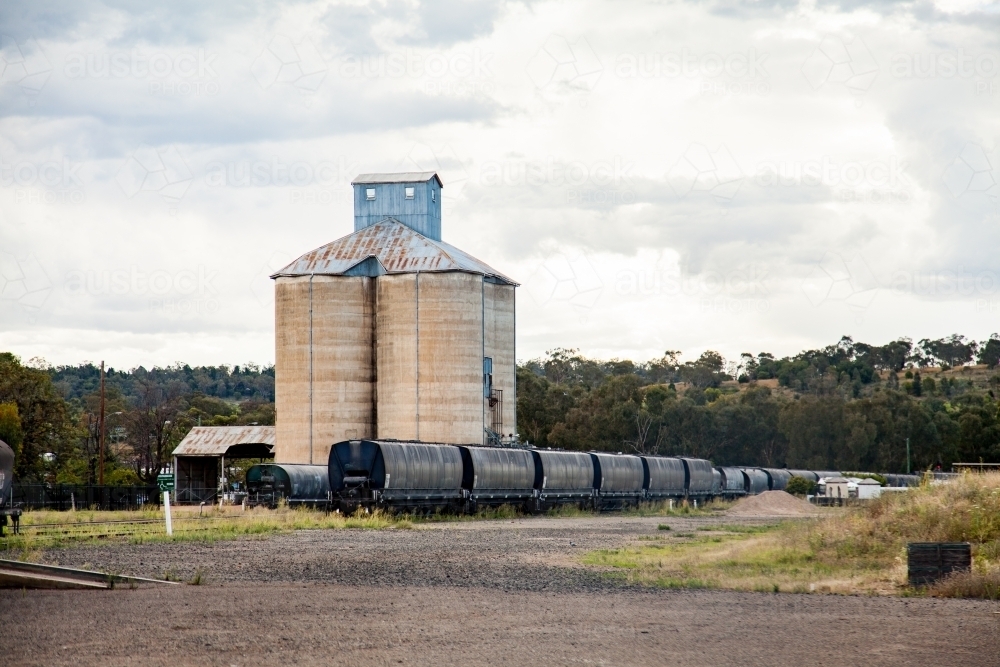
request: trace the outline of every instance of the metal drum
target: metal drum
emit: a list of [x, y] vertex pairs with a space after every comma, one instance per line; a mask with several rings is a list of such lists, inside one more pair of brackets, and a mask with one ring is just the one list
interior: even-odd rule
[[528, 499], [534, 496], [534, 486], [536, 474], [534, 458], [529, 450], [483, 447], [464, 447], [460, 448], [464, 468], [463, 475], [462, 488], [468, 491], [470, 498], [478, 503], [497, 504]]
[[535, 473], [534, 488], [539, 492], [539, 496], [543, 503], [577, 502], [593, 497], [595, 476], [593, 459], [589, 454], [580, 452], [541, 450], [531, 450], [535, 463]]
[[327, 466], [299, 464], [256, 464], [247, 471], [246, 479], [249, 502], [276, 505], [278, 501], [283, 499], [289, 504], [326, 504], [329, 499], [329, 475]]
[[717, 467], [716, 470], [722, 475], [721, 495], [726, 498], [733, 498], [746, 495], [746, 483], [744, 474], [739, 468], [729, 467]]
[[331, 491], [336, 497], [363, 504], [372, 502], [396, 506], [441, 505], [463, 498], [462, 482], [464, 469], [460, 448], [454, 445], [370, 440], [356, 440], [337, 443], [331, 448], [329, 463], [329, 479]]
[[644, 456], [642, 460], [644, 467], [644, 485], [648, 498], [679, 498], [685, 496], [685, 469], [683, 461], [677, 458], [664, 457]]
[[687, 496], [693, 498], [706, 497], [711, 495], [714, 481], [714, 469], [709, 461], [703, 459], [689, 458], [680, 458], [685, 467], [685, 485]]
[[760, 494], [769, 489], [769, 479], [765, 471], [759, 468], [743, 468], [741, 470], [744, 476], [745, 488], [748, 495], [755, 495]]
[[641, 458], [637, 456], [600, 453], [590, 453], [594, 463], [594, 485], [602, 496], [635, 496], [642, 495], [643, 487], [644, 470]]
[[792, 476], [787, 470], [781, 469], [763, 469], [768, 476], [769, 480], [768, 487], [771, 490], [784, 490]]

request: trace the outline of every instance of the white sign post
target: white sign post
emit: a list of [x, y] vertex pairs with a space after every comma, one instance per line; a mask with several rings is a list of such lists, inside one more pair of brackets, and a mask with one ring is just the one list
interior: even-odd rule
[[171, 519], [170, 498], [170, 492], [165, 490], [164, 495], [165, 514], [166, 530], [168, 536], [172, 536], [172, 523]]

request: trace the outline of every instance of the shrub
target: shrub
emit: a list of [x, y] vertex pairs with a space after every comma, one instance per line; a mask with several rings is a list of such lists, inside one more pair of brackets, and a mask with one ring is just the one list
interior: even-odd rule
[[816, 493], [817, 483], [801, 477], [792, 477], [786, 488], [786, 492], [795, 495], [799, 495], [804, 496]]

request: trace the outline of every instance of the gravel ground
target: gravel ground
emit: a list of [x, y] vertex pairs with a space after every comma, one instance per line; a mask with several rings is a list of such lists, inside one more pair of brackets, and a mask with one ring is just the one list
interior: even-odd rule
[[605, 517], [445, 523], [409, 530], [365, 531], [305, 531], [262, 539], [202, 544], [194, 543], [88, 547], [49, 551], [45, 560], [156, 577], [169, 570], [187, 579], [200, 568], [207, 584], [108, 591], [0, 591], [0, 665], [390, 665], [554, 665], [575, 664], [638, 665], [805, 665], [839, 656], [838, 663], [969, 665], [1000, 665], [1000, 604], [974, 601], [688, 591], [655, 591], [631, 588], [574, 564], [577, 555], [591, 549], [618, 546], [658, 531], [658, 523], [670, 523], [673, 532], [690, 531], [719, 519]]
[[[768, 519], [744, 519], [653, 517], [636, 518], [609, 515], [577, 518], [531, 518], [501, 521], [463, 521], [423, 524], [408, 530], [323, 530], [276, 534], [263, 538], [201, 544], [196, 542], [137, 545], [105, 545], [45, 551], [41, 560], [62, 565], [159, 578], [170, 572], [171, 577], [189, 581], [199, 570], [207, 583], [270, 582], [319, 582], [350, 585], [471, 586], [512, 590], [565, 591], [621, 589], [622, 584], [576, 565], [576, 557], [593, 549], [618, 547], [645, 535], [668, 536], [695, 530], [700, 526], [724, 523], [754, 524], [767, 523]], [[658, 531], [658, 524], [669, 523], [672, 531]]]

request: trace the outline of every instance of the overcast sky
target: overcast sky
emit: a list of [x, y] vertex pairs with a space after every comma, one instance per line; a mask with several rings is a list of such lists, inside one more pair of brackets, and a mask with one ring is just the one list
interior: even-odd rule
[[996, 4], [971, 0], [927, 2], [418, 2], [265, 3], [246, 9], [231, 3], [5, 2], [0, 22], [0, 349], [62, 365], [104, 359], [114, 366], [274, 362], [273, 287], [267, 275], [299, 255], [353, 231], [350, 179], [363, 171], [438, 170], [445, 184], [443, 238], [517, 280], [518, 358], [529, 359], [555, 347], [576, 347], [589, 356], [645, 359], [678, 349], [686, 360], [712, 348], [733, 359], [742, 352], [788, 354], [837, 341], [844, 334], [870, 343], [962, 333], [981, 340], [1000, 329], [1000, 15]]

